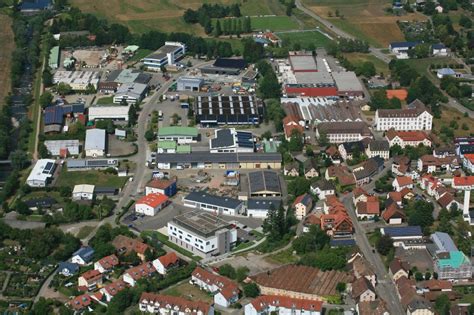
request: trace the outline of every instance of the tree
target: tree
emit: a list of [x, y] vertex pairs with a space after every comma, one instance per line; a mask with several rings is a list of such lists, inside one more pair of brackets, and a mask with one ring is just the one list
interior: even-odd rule
[[144, 135], [145, 139], [149, 142], [153, 141], [155, 138], [155, 133], [152, 131], [154, 130], [148, 129], [145, 133]]
[[356, 73], [358, 73], [358, 75], [362, 75], [366, 77], [371, 77], [375, 75], [376, 74], [376, 70], [374, 64], [371, 62], [364, 62], [361, 66], [356, 69]]
[[155, 259], [156, 258], [155, 255], [154, 251], [149, 247], [145, 250], [145, 252], [144, 253], [146, 261], [151, 261]]
[[217, 20], [216, 23], [214, 30], [214, 35], [215, 37], [219, 37], [222, 33], [221, 25], [219, 20]]
[[304, 141], [302, 135], [300, 131], [296, 129], [293, 129], [291, 135], [290, 140], [288, 144], [288, 150], [291, 152], [301, 152], [303, 148], [304, 144]]
[[376, 248], [377, 250], [380, 254], [385, 256], [389, 254], [390, 252], [394, 247], [393, 243], [393, 239], [389, 236], [387, 235], [383, 235], [377, 240], [376, 244]]
[[430, 280], [432, 275], [431, 274], [429, 271], [426, 271], [424, 277], [425, 280]]
[[32, 212], [29, 208], [27, 204], [25, 202], [21, 201], [17, 201], [15, 205], [15, 210], [18, 214], [25, 215], [30, 215]]
[[49, 87], [53, 85], [53, 76], [50, 71], [49, 67], [46, 67], [44, 71], [43, 70], [42, 79], [43, 83], [45, 87]]
[[244, 294], [245, 296], [250, 298], [254, 298], [260, 295], [260, 290], [257, 284], [252, 282], [252, 283], [245, 284], [243, 287]]
[[471, 28], [472, 26], [472, 21], [469, 17], [465, 15], [461, 15], [460, 19], [459, 20], [459, 25], [460, 25], [465, 28]]
[[303, 194], [309, 191], [310, 184], [311, 184], [309, 180], [302, 176], [298, 177], [288, 183], [288, 193], [294, 196], [298, 196]]
[[225, 264], [221, 266], [220, 266], [218, 271], [220, 275], [233, 279], [236, 277], [236, 271], [234, 267], [229, 264]]
[[317, 251], [322, 249], [329, 244], [330, 238], [324, 231], [322, 231], [320, 227], [316, 225], [311, 225], [309, 231], [301, 235], [293, 241], [292, 245], [293, 249], [299, 254], [303, 254]]
[[446, 294], [441, 294], [436, 298], [434, 307], [438, 314], [443, 315], [449, 315], [450, 313], [451, 304], [449, 298]]
[[277, 241], [281, 240], [286, 233], [288, 233], [289, 228], [286, 221], [286, 214], [285, 210], [282, 205], [277, 209], [272, 205], [269, 210], [266, 218], [263, 223], [263, 229], [265, 233], [269, 233], [269, 238], [273, 241]]
[[133, 289], [126, 288], [125, 289], [117, 293], [109, 304], [107, 310], [107, 314], [113, 315], [118, 314], [123, 314], [124, 311], [133, 303], [134, 297], [132, 290]]
[[244, 281], [247, 277], [249, 272], [249, 268], [245, 267], [247, 266], [237, 267], [235, 274], [235, 281], [236, 279], [239, 283], [240, 282]]
[[337, 283], [336, 288], [336, 289], [340, 294], [344, 292], [345, 291], [347, 286], [346, 283], [341, 282]]
[[345, 268], [346, 262], [345, 255], [341, 254], [340, 250], [334, 249], [326, 249], [323, 251], [315, 252], [311, 252], [306, 254], [302, 256], [298, 263], [302, 265], [310, 266], [312, 267], [316, 267], [324, 271], [331, 270], [341, 270]]
[[56, 88], [56, 92], [60, 95], [64, 95], [62, 96], [69, 95], [72, 91], [72, 90], [71, 86], [65, 83], [61, 82], [62, 83], [57, 84]]
[[415, 276], [415, 279], [418, 283], [418, 281], [422, 281], [423, 279], [423, 274], [421, 272], [417, 271], [414, 276]]
[[38, 145], [38, 153], [41, 158], [49, 158], [51, 156], [47, 148], [42, 141]]
[[329, 140], [326, 132], [322, 131], [320, 131], [319, 134], [318, 142], [321, 147], [327, 147], [329, 144]]
[[52, 105], [53, 97], [53, 96], [48, 90], [41, 95], [39, 99], [39, 103], [42, 108], [45, 108], [51, 105]]
[[133, 127], [137, 122], [137, 113], [135, 107], [136, 106], [130, 106], [128, 114], [129, 119], [128, 121], [128, 125], [129, 127]]
[[261, 97], [261, 98], [266, 99], [275, 98], [279, 98], [281, 94], [281, 87], [275, 74], [273, 70], [262, 77], [259, 82], [259, 86], [258, 91]]
[[30, 161], [25, 151], [19, 149], [17, 150], [16, 150], [10, 154], [10, 159], [12, 167], [17, 170], [21, 170], [28, 166], [30, 163]]
[[434, 223], [433, 214], [434, 207], [432, 203], [427, 202], [423, 200], [418, 200], [411, 203], [406, 207], [406, 211], [408, 215], [408, 221], [409, 225], [415, 226], [419, 226], [423, 228], [429, 227]]
[[40, 297], [38, 301], [38, 302], [35, 303], [30, 314], [35, 315], [52, 314], [53, 312], [52, 305], [52, 301], [43, 297]]
[[268, 139], [266, 140], [272, 139], [272, 135], [271, 131], [267, 131], [265, 132], [260, 136], [264, 139]]

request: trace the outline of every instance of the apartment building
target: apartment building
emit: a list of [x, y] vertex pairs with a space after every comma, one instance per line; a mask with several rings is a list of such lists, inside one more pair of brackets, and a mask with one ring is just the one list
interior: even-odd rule
[[337, 144], [347, 142], [352, 142], [359, 141], [366, 138], [374, 138], [368, 127], [364, 122], [328, 122], [326, 123], [320, 123], [317, 127], [316, 131], [316, 135], [318, 139], [325, 134], [330, 144], [331, 143], [335, 143]]
[[391, 129], [407, 131], [414, 130], [432, 130], [432, 121], [433, 117], [424, 104], [420, 100], [415, 100], [404, 109], [377, 109], [375, 116], [375, 127], [377, 131], [385, 131]]

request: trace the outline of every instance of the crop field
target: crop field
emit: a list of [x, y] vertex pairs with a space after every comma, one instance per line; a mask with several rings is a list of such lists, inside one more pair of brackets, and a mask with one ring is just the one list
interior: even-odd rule
[[358, 53], [345, 53], [344, 56], [346, 58], [355, 66], [361, 65], [362, 63], [367, 62], [372, 62], [376, 69], [376, 71], [379, 75], [382, 71], [385, 75], [389, 74], [389, 70], [388, 65], [379, 59], [370, 54]]
[[[410, 20], [426, 20], [426, 17], [418, 13], [412, 13], [402, 16], [398, 16], [390, 15], [383, 10], [391, 6], [391, 1], [381, 0], [304, 0], [305, 4], [314, 12], [324, 18], [327, 19], [337, 27], [350, 34], [364, 40], [377, 47], [387, 47], [390, 42], [404, 40], [404, 36], [397, 24], [397, 20]], [[339, 12], [339, 17], [335, 17], [337, 9]]]
[[189, 8], [194, 9], [199, 8], [202, 3], [217, 3], [227, 5], [235, 3], [242, 3], [241, 8], [242, 15], [256, 16], [259, 15], [284, 15], [284, 9], [280, 3], [276, 0], [245, 1], [233, 0], [129, 0], [112, 0], [108, 1], [82, 0], [71, 0], [72, 5], [79, 8], [84, 12], [91, 13], [107, 19], [112, 22], [126, 25], [130, 28], [132, 32], [141, 33], [150, 30], [159, 30], [165, 32], [182, 32], [191, 33], [197, 35], [205, 35], [203, 28], [199, 25], [187, 25], [182, 18], [184, 11]]
[[13, 33], [11, 27], [11, 19], [8, 15], [0, 14], [0, 28], [3, 32], [0, 32], [0, 43], [3, 43], [3, 47], [0, 51], [0, 73], [2, 77], [0, 81], [0, 104], [2, 104], [5, 96], [7, 96], [10, 91], [11, 87], [10, 71], [11, 65], [11, 61], [12, 53], [15, 47], [14, 42], [14, 38]]
[[283, 40], [284, 44], [291, 48], [296, 43], [300, 45], [302, 49], [310, 49], [313, 44], [315, 48], [320, 47], [327, 47], [331, 43], [331, 39], [330, 39], [324, 35], [317, 31], [303, 31], [299, 32], [292, 32], [276, 34]]

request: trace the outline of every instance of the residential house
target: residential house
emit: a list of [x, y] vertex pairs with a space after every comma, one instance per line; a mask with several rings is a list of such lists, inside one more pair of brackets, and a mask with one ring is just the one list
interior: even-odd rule
[[330, 145], [325, 151], [325, 155], [330, 158], [331, 161], [335, 164], [340, 164], [342, 160], [342, 158], [336, 146], [334, 145]]
[[382, 217], [387, 224], [392, 225], [401, 224], [406, 221], [406, 216], [404, 212], [396, 203], [392, 203], [391, 205], [386, 208], [382, 215]]
[[423, 288], [431, 292], [449, 292], [453, 291], [453, 285], [451, 281], [445, 280], [433, 279], [435, 278], [428, 280], [423, 283]]
[[75, 263], [82, 266], [86, 265], [92, 262], [94, 251], [91, 246], [87, 246], [85, 247], [81, 247], [80, 249], [73, 253], [71, 260], [72, 263]]
[[355, 156], [360, 156], [364, 153], [365, 149], [365, 144], [361, 141], [355, 141], [353, 142], [346, 142], [339, 144], [338, 149], [344, 161], [348, 160], [352, 160]]
[[435, 311], [433, 305], [428, 301], [424, 299], [413, 299], [407, 306], [407, 315], [434, 315]]
[[290, 163], [286, 163], [284, 166], [284, 174], [285, 176], [294, 177], [298, 177], [299, 175], [299, 166], [298, 162], [292, 162]]
[[414, 184], [412, 178], [407, 176], [397, 176], [394, 180], [392, 184], [394, 190], [398, 192], [405, 188], [412, 189], [413, 189]]
[[94, 269], [99, 271], [101, 273], [106, 273], [111, 272], [114, 268], [120, 264], [118, 257], [114, 254], [110, 255], [102, 258], [96, 262], [94, 264]]
[[203, 315], [214, 315], [214, 309], [213, 305], [199, 301], [191, 301], [180, 297], [170, 296], [152, 293], [143, 292], [139, 301], [139, 309], [141, 312], [158, 314], [166, 314], [171, 313], [174, 315], [186, 315], [190, 314]]
[[145, 253], [147, 249], [152, 249], [148, 245], [137, 239], [133, 239], [129, 237], [122, 235], [118, 235], [112, 242], [112, 244], [118, 252], [120, 254], [124, 254], [126, 255], [132, 253], [130, 252], [135, 252], [139, 258], [143, 261], [145, 261]]
[[83, 294], [74, 298], [68, 302], [68, 306], [78, 314], [79, 314], [85, 311], [93, 311], [90, 307], [91, 303], [92, 305], [92, 300], [90, 295], [88, 294]]
[[385, 302], [383, 300], [377, 299], [374, 301], [365, 301], [359, 302], [356, 306], [356, 310], [358, 315], [390, 315]]
[[374, 140], [370, 142], [369, 143], [365, 152], [368, 158], [376, 157], [376, 156], [380, 157], [385, 160], [389, 160], [390, 150], [390, 146], [387, 140]]
[[370, 264], [359, 252], [349, 259], [348, 264], [349, 264], [356, 279], [364, 277], [365, 278], [370, 282], [373, 287], [375, 287], [377, 283], [376, 275], [372, 269]]
[[324, 214], [320, 218], [321, 229], [331, 236], [350, 236], [353, 232], [353, 224], [350, 218], [344, 205], [338, 200], [336, 196], [327, 196], [327, 197], [324, 203]]
[[432, 44], [431, 49], [431, 54], [434, 56], [446, 56], [448, 55], [448, 51], [447, 47], [443, 44], [442, 43], [438, 43], [436, 44]]
[[410, 158], [404, 155], [400, 155], [402, 156], [396, 156], [393, 158], [393, 162], [391, 171], [396, 175], [400, 176], [404, 176], [409, 172], [410, 162]]
[[78, 287], [83, 288], [85, 288], [85, 290], [92, 291], [102, 284], [103, 279], [103, 275], [97, 270], [93, 269], [85, 272], [78, 278]]
[[283, 120], [283, 127], [285, 138], [286, 140], [290, 140], [291, 136], [295, 133], [299, 133], [299, 134], [303, 135], [304, 131], [304, 127], [300, 125], [297, 117], [293, 116], [286, 116]]
[[222, 307], [228, 307], [232, 304], [237, 302], [239, 298], [239, 293], [240, 291], [237, 284], [229, 279], [225, 277], [212, 273], [200, 267], [195, 267], [197, 268], [193, 271], [191, 281], [196, 285], [202, 289], [209, 292], [214, 295], [214, 303]]
[[66, 262], [60, 262], [58, 266], [58, 273], [66, 277], [69, 277], [77, 273], [79, 270], [80, 269], [78, 264], [74, 263]]
[[454, 156], [450, 156], [441, 158], [436, 157], [432, 155], [424, 155], [418, 159], [418, 171], [423, 172], [431, 173], [436, 172], [441, 172], [446, 171], [451, 172], [459, 168], [460, 164], [458, 158]]
[[369, 183], [374, 176], [376, 174], [382, 171], [384, 167], [384, 160], [377, 156], [364, 161], [353, 169], [353, 175], [357, 186], [361, 186]]
[[354, 300], [358, 302], [362, 302], [363, 301], [367, 302], [371, 301], [375, 301], [376, 297], [375, 290], [371, 283], [364, 277], [362, 277], [357, 279], [352, 283], [351, 288], [351, 295]]
[[462, 163], [465, 168], [471, 173], [474, 173], [474, 154], [470, 153], [472, 154], [464, 154], [462, 158]]
[[356, 206], [356, 212], [357, 218], [362, 220], [367, 219], [374, 219], [374, 217], [379, 216], [380, 216], [380, 208], [379, 201], [377, 196], [369, 196], [365, 202], [363, 201], [357, 203]]
[[160, 211], [167, 206], [170, 202], [168, 196], [160, 193], [152, 193], [147, 195], [146, 195], [136, 201], [135, 206], [135, 213], [142, 214], [149, 216], [154, 216]]
[[306, 233], [310, 231], [311, 227], [312, 226], [314, 225], [319, 227], [321, 226], [320, 215], [315, 213], [311, 213], [304, 219], [303, 226], [303, 232]]
[[304, 171], [304, 175], [306, 179], [309, 179], [320, 176], [319, 175], [318, 168], [318, 166], [315, 160], [311, 158], [308, 158], [303, 164]]
[[335, 195], [335, 188], [334, 184], [330, 181], [329, 181], [324, 178], [322, 178], [316, 182], [312, 184], [311, 183], [310, 189], [313, 194], [317, 195], [319, 200], [325, 200], [326, 196], [331, 195]]
[[143, 278], [147, 278], [152, 276], [153, 274], [157, 272], [157, 270], [156, 270], [151, 262], [145, 262], [137, 266], [133, 267], [132, 267], [125, 271], [123, 275], [123, 281], [130, 285], [130, 286], [134, 287], [137, 281]]
[[402, 149], [408, 146], [417, 147], [421, 144], [428, 147], [432, 145], [432, 141], [430, 140], [428, 135], [422, 131], [397, 131], [393, 129], [389, 129], [385, 135], [386, 138], [389, 143], [390, 147], [397, 145], [399, 145]]
[[172, 252], [168, 252], [168, 253], [156, 259], [152, 262], [154, 267], [157, 271], [158, 273], [162, 275], [166, 275], [169, 270], [176, 267], [180, 265], [180, 260], [176, 253]]
[[408, 279], [409, 275], [409, 266], [407, 263], [403, 262], [398, 258], [394, 258], [394, 260], [390, 263], [389, 268], [389, 273], [393, 280], [396, 281], [402, 277], [404, 277]]
[[322, 302], [317, 300], [299, 299], [289, 297], [272, 295], [261, 295], [254, 299], [249, 303], [244, 306], [244, 315], [257, 315], [274, 314], [315, 315], [322, 315]]
[[108, 284], [101, 288], [99, 292], [102, 294], [105, 299], [106, 302], [108, 303], [112, 300], [115, 295], [126, 288], [127, 288], [127, 283], [120, 279]]
[[293, 206], [295, 210], [295, 214], [297, 219], [301, 220], [312, 210], [313, 202], [311, 195], [307, 193], [304, 194], [299, 196], [298, 196], [293, 203]]
[[356, 187], [353, 191], [353, 204], [356, 205], [360, 202], [367, 202], [367, 200], [370, 195], [368, 192], [361, 187]]
[[462, 209], [463, 207], [463, 203], [460, 201], [455, 199], [455, 196], [451, 193], [448, 192], [444, 194], [438, 199], [437, 200], [438, 204], [443, 208], [450, 210], [453, 207], [457, 207], [457, 209]]
[[356, 184], [356, 182], [354, 176], [346, 166], [342, 165], [330, 165], [326, 170], [325, 176], [326, 180], [332, 180], [336, 181], [337, 184], [344, 188], [352, 186]]

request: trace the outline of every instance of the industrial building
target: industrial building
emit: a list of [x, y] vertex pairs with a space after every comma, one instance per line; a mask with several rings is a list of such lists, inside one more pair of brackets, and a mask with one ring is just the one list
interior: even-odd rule
[[88, 117], [89, 121], [99, 120], [102, 119], [121, 120], [128, 121], [129, 117], [129, 110], [131, 105], [116, 105], [113, 104], [109, 105], [97, 105], [89, 107], [88, 112]]
[[119, 70], [114, 70], [110, 72], [104, 82], [113, 82], [119, 84], [119, 85], [124, 84], [138, 83], [143, 84], [148, 84], [152, 77], [152, 75], [135, 69], [123, 69]]
[[335, 143], [337, 144], [345, 142], [350, 142], [359, 141], [365, 138], [373, 138], [371, 131], [365, 123], [357, 121], [358, 122], [327, 122], [321, 123], [317, 126], [316, 131], [316, 136], [319, 138], [323, 133], [327, 136], [329, 143]]
[[53, 79], [53, 83], [56, 84], [62, 83], [66, 84], [70, 86], [72, 90], [78, 91], [82, 91], [86, 90], [90, 85], [95, 89], [97, 89], [100, 78], [100, 72], [96, 71], [71, 71], [59, 70], [54, 73]]
[[281, 199], [261, 198], [250, 198], [247, 202], [247, 206], [246, 210], [247, 216], [257, 218], [266, 218], [270, 210], [279, 210], [281, 203]]
[[338, 90], [338, 94], [340, 97], [349, 98], [364, 97], [364, 89], [362, 85], [354, 72], [350, 71], [343, 71], [341, 72], [331, 72], [332, 75]]
[[241, 200], [231, 198], [213, 195], [208, 194], [206, 191], [197, 191], [189, 193], [183, 200], [184, 206], [195, 209], [207, 211], [214, 213], [216, 215], [237, 215], [243, 212], [244, 203]]
[[78, 155], [79, 153], [80, 144], [79, 140], [45, 140], [44, 144], [51, 156], [57, 156], [66, 157], [69, 155]]
[[45, 187], [51, 180], [54, 174], [56, 167], [55, 160], [51, 159], [39, 159], [36, 163], [30, 173], [25, 183], [31, 187]]
[[165, 207], [169, 202], [168, 196], [160, 193], [152, 193], [144, 196], [135, 202], [135, 213], [142, 214], [148, 216], [154, 216]]
[[206, 258], [227, 253], [231, 250], [237, 241], [237, 231], [235, 226], [208, 212], [196, 210], [173, 217], [172, 221], [168, 222], [168, 236], [170, 241], [187, 250], [201, 257]]
[[207, 66], [200, 68], [201, 73], [206, 74], [211, 74], [232, 75], [238, 75], [241, 71], [247, 67], [245, 60], [240, 58], [217, 58], [213, 65]]
[[157, 137], [159, 142], [164, 141], [174, 141], [180, 144], [188, 144], [192, 143], [197, 142], [199, 134], [197, 128], [191, 127], [182, 127], [173, 126], [169, 127], [163, 127], [158, 129], [158, 133]]
[[113, 102], [116, 104], [119, 104], [125, 101], [130, 105], [131, 104], [133, 105], [142, 101], [146, 97], [148, 90], [148, 85], [140, 83], [125, 83], [118, 88], [116, 93], [113, 98]]
[[248, 173], [248, 177], [249, 197], [278, 197], [282, 195], [280, 180], [278, 173], [274, 171], [268, 170], [258, 171]]
[[318, 70], [317, 62], [315, 57], [311, 51], [289, 51], [289, 60], [291, 68], [294, 73], [299, 72], [317, 72]]
[[160, 169], [172, 169], [176, 168], [180, 169], [187, 168], [210, 169], [265, 169], [269, 168], [274, 169], [280, 169], [282, 159], [280, 153], [232, 153], [210, 154], [207, 152], [194, 152], [191, 154], [165, 154], [157, 156], [157, 167]]
[[63, 125], [65, 117], [77, 117], [84, 113], [85, 107], [84, 103], [76, 103], [74, 104], [66, 104], [50, 106], [45, 108], [43, 113], [44, 133], [61, 132]]
[[59, 67], [59, 63], [60, 57], [59, 59], [60, 48], [59, 46], [55, 46], [51, 48], [49, 56], [48, 63], [49, 68], [53, 70], [58, 68]]
[[76, 171], [96, 169], [106, 169], [111, 167], [113, 168], [118, 166], [118, 159], [67, 159], [66, 162], [68, 171]]
[[106, 149], [106, 131], [102, 129], [87, 129], [86, 132], [85, 143], [84, 148], [86, 157], [101, 157], [105, 155]]
[[236, 95], [232, 96], [197, 96], [194, 103], [195, 108], [196, 122], [204, 126], [208, 127], [220, 125], [258, 125], [263, 114], [263, 107], [259, 99], [253, 96], [245, 96]]
[[79, 185], [75, 185], [73, 189], [72, 195], [72, 199], [75, 200], [93, 200], [95, 187], [94, 185], [85, 184], [81, 184]]
[[204, 79], [196, 77], [179, 77], [177, 81], [177, 91], [200, 91], [201, 88], [204, 83]]
[[253, 139], [253, 135], [251, 132], [237, 131], [233, 128], [228, 129], [218, 129], [214, 131], [215, 137], [209, 140], [210, 150], [211, 153], [250, 153], [254, 152], [254, 148], [255, 144]]
[[142, 61], [144, 65], [148, 70], [152, 70], [159, 71], [162, 66], [170, 65], [174, 65], [178, 59], [182, 57], [186, 52], [186, 47], [183, 43], [177, 42], [165, 42], [165, 45], [161, 47], [156, 51], [143, 59]]

